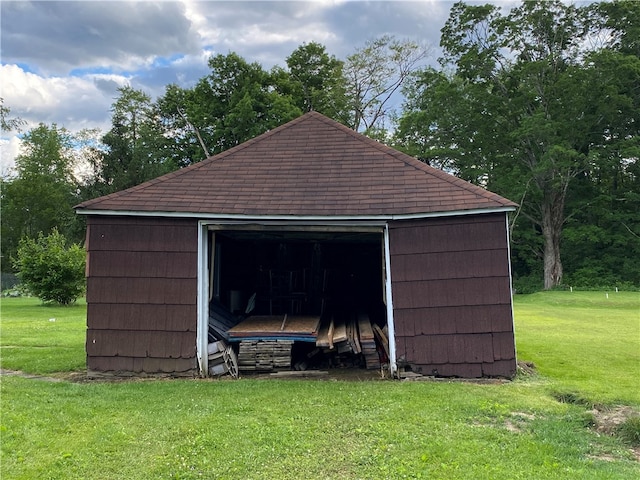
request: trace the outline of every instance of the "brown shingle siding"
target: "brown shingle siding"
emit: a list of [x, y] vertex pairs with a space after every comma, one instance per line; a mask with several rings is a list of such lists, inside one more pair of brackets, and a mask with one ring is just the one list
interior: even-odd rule
[[134, 357], [141, 358], [147, 357], [162, 358], [195, 358], [195, 346], [196, 342], [195, 333], [191, 332], [172, 332], [140, 331], [88, 330], [87, 335], [87, 355], [92, 356]]
[[89, 370], [101, 371], [168, 372], [183, 372], [196, 368], [195, 357], [197, 277], [197, 222], [193, 220], [138, 217], [90, 216], [88, 220], [90, 264], [87, 281], [87, 363]]
[[[392, 285], [395, 330], [402, 341], [396, 345], [399, 355], [415, 369], [423, 373], [447, 376], [480, 376], [485, 375], [512, 376], [515, 366], [515, 353], [511, 307], [509, 262], [504, 214], [495, 214], [393, 222], [389, 225], [390, 233]], [[498, 366], [487, 367], [501, 361]]]

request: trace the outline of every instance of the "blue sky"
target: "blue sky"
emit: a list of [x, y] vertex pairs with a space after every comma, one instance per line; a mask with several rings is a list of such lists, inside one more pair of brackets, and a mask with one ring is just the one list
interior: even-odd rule
[[[207, 73], [207, 59], [212, 55], [234, 51], [249, 61], [256, 61], [268, 69], [275, 65], [286, 66], [285, 58], [301, 44], [315, 41], [325, 45], [329, 53], [343, 59], [370, 39], [389, 34], [426, 43], [435, 48], [431, 60], [435, 62], [440, 32], [453, 2], [444, 0], [398, 1], [369, 1], [339, 0], [278, 2], [270, 1], [149, 1], [139, 2], [117, 1], [2, 1], [0, 5], [0, 95], [13, 115], [26, 120], [25, 131], [41, 122], [63, 126], [73, 132], [85, 128], [99, 128], [106, 132], [110, 125], [110, 108], [120, 86], [127, 85], [144, 90], [153, 97], [163, 94], [166, 84], [175, 83], [188, 88]], [[19, 150], [19, 132], [2, 133], [0, 174], [6, 174]], [[514, 6], [515, 1], [505, 0], [499, 4], [507, 7]]]

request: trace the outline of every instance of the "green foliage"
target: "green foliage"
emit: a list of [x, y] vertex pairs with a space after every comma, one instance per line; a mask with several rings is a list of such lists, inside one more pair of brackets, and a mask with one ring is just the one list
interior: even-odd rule
[[357, 131], [379, 131], [389, 129], [391, 121], [395, 120], [394, 112], [390, 106], [391, 100], [396, 92], [400, 92], [405, 83], [429, 54], [428, 48], [420, 43], [410, 40], [401, 40], [389, 35], [385, 35], [368, 41], [360, 48], [346, 58], [344, 70], [347, 83], [347, 97], [352, 115], [350, 127]]
[[[625, 249], [633, 259], [640, 246], [638, 163], [640, 93], [636, 87], [640, 81], [640, 61], [630, 33], [640, 27], [638, 2], [618, 2], [577, 7], [558, 1], [530, 1], [504, 13], [493, 5], [468, 5], [459, 1], [452, 8], [441, 38], [443, 53], [440, 70], [428, 69], [415, 75], [405, 90], [406, 101], [396, 140], [409, 154], [521, 203], [512, 237], [516, 276], [543, 275], [545, 289], [562, 284], [564, 269], [561, 252], [570, 275], [595, 263], [597, 268], [630, 283], [639, 282], [637, 262], [623, 262]], [[585, 235], [570, 229], [594, 225], [605, 244], [594, 238], [580, 244], [572, 240]], [[608, 258], [601, 256], [604, 247]]]
[[11, 109], [4, 106], [4, 98], [0, 96], [0, 131], [4, 131], [19, 130], [21, 126], [25, 123], [22, 119], [18, 118], [13, 118], [9, 117]]
[[537, 292], [542, 291], [544, 287], [541, 276], [533, 276], [519, 277], [513, 278], [513, 285], [514, 293], [519, 294], [531, 294]]
[[15, 262], [15, 267], [22, 282], [33, 294], [46, 302], [55, 302], [65, 306], [72, 303], [83, 294], [85, 286], [85, 251], [80, 245], [76, 244], [66, 247], [66, 238], [54, 228], [51, 233], [45, 236], [41, 231], [35, 239], [25, 237], [20, 241]]
[[[19, 241], [23, 237], [35, 238], [39, 232], [48, 232], [55, 227], [68, 236], [78, 231], [76, 227], [76, 219], [72, 208], [77, 200], [78, 185], [73, 173], [75, 158], [73, 154], [73, 136], [63, 128], [41, 124], [25, 134], [22, 141], [21, 152], [16, 159], [15, 177], [0, 180], [1, 193], [0, 214], [3, 258], [8, 259], [15, 256]], [[74, 236], [74, 240], [81, 239]]]
[[178, 168], [172, 156], [165, 152], [169, 141], [166, 137], [164, 127], [161, 123], [157, 106], [145, 92], [128, 86], [119, 88], [119, 96], [112, 105], [112, 127], [102, 138], [103, 150], [92, 149], [96, 158], [92, 161], [93, 171], [83, 186], [83, 198], [90, 198], [129, 188]]
[[296, 102], [296, 106], [302, 111], [317, 111], [344, 124], [350, 124], [350, 113], [348, 109], [346, 93], [346, 79], [343, 73], [343, 62], [328, 54], [324, 46], [316, 42], [312, 42], [299, 47], [285, 60], [289, 70], [288, 74], [293, 87], [293, 97]]

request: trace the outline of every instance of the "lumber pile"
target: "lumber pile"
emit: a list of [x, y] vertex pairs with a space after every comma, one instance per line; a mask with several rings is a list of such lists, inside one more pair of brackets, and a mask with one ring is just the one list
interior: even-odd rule
[[[385, 332], [363, 312], [359, 314], [338, 314], [321, 319], [317, 316], [274, 315], [252, 316], [231, 327], [225, 332], [229, 342], [234, 342], [237, 355], [236, 365], [239, 372], [250, 373], [268, 373], [286, 371], [310, 371], [329, 368], [364, 368], [377, 371], [388, 359], [388, 342]], [[216, 368], [224, 370], [226, 364], [221, 361]]]
[[291, 368], [291, 351], [293, 344], [292, 340], [246, 340], [240, 342], [239, 346], [238, 361], [238, 367], [241, 372], [268, 372]]
[[369, 320], [368, 316], [364, 314], [360, 314], [358, 317], [358, 327], [360, 343], [365, 363], [367, 369], [379, 369], [381, 365], [377, 349], [374, 333], [371, 322]]
[[[362, 355], [366, 369], [379, 369], [381, 365], [378, 349], [378, 345], [386, 341], [374, 332], [376, 328], [382, 331], [376, 324], [372, 324], [368, 316], [362, 313], [356, 316], [340, 317], [333, 316], [321, 324], [319, 330], [316, 341], [316, 346], [320, 348], [326, 353], [335, 352], [339, 354], [349, 354]], [[380, 348], [388, 349], [388, 341]]]

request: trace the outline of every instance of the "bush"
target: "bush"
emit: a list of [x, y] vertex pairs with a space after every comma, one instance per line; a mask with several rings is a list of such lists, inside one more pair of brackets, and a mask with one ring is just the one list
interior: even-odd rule
[[76, 243], [67, 249], [65, 237], [55, 229], [45, 237], [41, 232], [36, 239], [25, 237], [20, 240], [14, 265], [23, 284], [36, 296], [46, 302], [55, 302], [62, 305], [67, 305], [72, 303], [85, 292], [85, 253], [83, 248]]
[[544, 287], [542, 277], [531, 275], [533, 276], [521, 277], [518, 278], [514, 277], [513, 281], [513, 285], [514, 293], [519, 294], [530, 294], [542, 291]]

